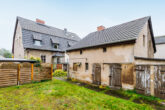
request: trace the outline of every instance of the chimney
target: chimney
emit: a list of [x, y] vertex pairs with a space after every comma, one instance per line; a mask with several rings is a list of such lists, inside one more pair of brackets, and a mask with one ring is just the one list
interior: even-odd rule
[[45, 24], [45, 21], [42, 20], [37, 18], [36, 21], [36, 22], [41, 24]]
[[64, 32], [66, 35], [67, 31], [67, 28], [64, 28]]
[[97, 29], [97, 31], [101, 31], [105, 29], [105, 27], [101, 25], [102, 26], [98, 26]]

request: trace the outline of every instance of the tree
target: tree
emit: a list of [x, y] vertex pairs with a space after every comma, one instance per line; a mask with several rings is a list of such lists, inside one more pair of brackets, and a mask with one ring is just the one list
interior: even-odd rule
[[1, 49], [0, 50], [0, 55], [6, 58], [12, 58], [12, 53], [10, 51], [3, 48]]

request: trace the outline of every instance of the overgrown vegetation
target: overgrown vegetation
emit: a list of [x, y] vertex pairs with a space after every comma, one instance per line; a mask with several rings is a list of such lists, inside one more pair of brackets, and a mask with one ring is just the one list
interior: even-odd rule
[[91, 84], [87, 84], [80, 82], [79, 81], [75, 79], [74, 79], [69, 80], [73, 83], [77, 84], [86, 88], [88, 88], [92, 90], [96, 90], [95, 91], [110, 95], [111, 96], [113, 96], [128, 100], [132, 101], [133, 102], [142, 104], [146, 103], [144, 104], [149, 104], [153, 106], [155, 108], [161, 110], [165, 110], [165, 106], [161, 104], [164, 103], [165, 103], [165, 100], [163, 100], [159, 98], [152, 96], [148, 96], [140, 94], [138, 94], [137, 95], [136, 90], [130, 90], [116, 89], [112, 89], [107, 86], [98, 86]]
[[150, 106], [146, 104], [137, 104], [129, 100], [126, 100], [107, 95], [101, 92], [98, 92], [82, 87], [67, 82], [56, 80], [52, 80], [54, 81], [50, 81], [38, 83], [29, 84], [25, 85], [2, 88], [0, 90], [0, 110], [48, 110], [61, 109], [66, 110], [64, 109], [75, 110], [90, 110], [88, 109], [95, 110], [109, 110], [107, 109], [114, 110], [152, 110], [151, 106]]
[[163, 101], [161, 99], [153, 96], [146, 96], [141, 94], [137, 94], [136, 91], [137, 90], [126, 90], [126, 91], [121, 89], [119, 90], [113, 90], [113, 92], [117, 95], [118, 95], [128, 98], [132, 101], [139, 102], [145, 102], [143, 101], [157, 104], [159, 104], [160, 101]]
[[9, 51], [3, 48], [1, 49], [0, 50], [0, 55], [6, 58], [12, 58], [12, 53]]
[[60, 69], [56, 70], [55, 71], [53, 74], [54, 77], [66, 77], [67, 76], [67, 72], [64, 71]]

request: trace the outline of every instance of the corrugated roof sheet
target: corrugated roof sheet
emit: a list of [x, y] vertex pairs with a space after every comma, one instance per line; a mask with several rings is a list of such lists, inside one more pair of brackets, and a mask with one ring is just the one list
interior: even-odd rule
[[14, 58], [0, 58], [0, 62], [24, 62], [35, 63], [37, 61], [33, 60], [22, 59]]
[[99, 31], [93, 32], [87, 35], [87, 36], [77, 43], [70, 48], [69, 47], [68, 51], [73, 50], [85, 48], [96, 46], [108, 44], [114, 43], [127, 41], [131, 40], [135, 40], [138, 36], [141, 30], [145, 24], [145, 23], [149, 21], [150, 17], [146, 17], [142, 18], [132, 21], [118, 25], [105, 29], [101, 31]]
[[161, 36], [155, 37], [155, 43], [158, 44], [165, 44], [165, 35], [163, 36]]

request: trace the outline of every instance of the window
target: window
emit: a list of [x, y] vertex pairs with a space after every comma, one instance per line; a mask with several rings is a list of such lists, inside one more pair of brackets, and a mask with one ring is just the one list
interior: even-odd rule
[[73, 71], [77, 71], [77, 63], [73, 63]]
[[80, 50], [80, 54], [82, 54], [82, 50]]
[[58, 64], [63, 63], [63, 57], [57, 57], [57, 62]]
[[106, 52], [107, 51], [106, 47], [103, 47], [103, 52]]
[[53, 44], [53, 46], [56, 50], [57, 49], [59, 48], [59, 44]]
[[41, 59], [42, 63], [45, 63], [46, 61], [46, 55], [41, 55]]
[[88, 63], [85, 63], [85, 69], [86, 71], [90, 68], [89, 67]]
[[145, 35], [143, 35], [143, 46], [145, 46]]
[[41, 46], [41, 41], [39, 40], [34, 40], [34, 45]]

